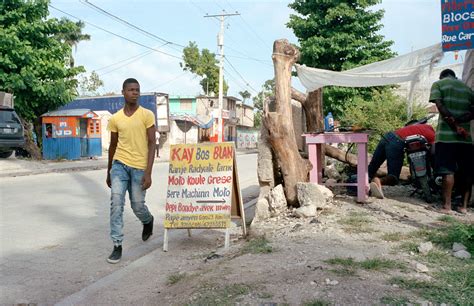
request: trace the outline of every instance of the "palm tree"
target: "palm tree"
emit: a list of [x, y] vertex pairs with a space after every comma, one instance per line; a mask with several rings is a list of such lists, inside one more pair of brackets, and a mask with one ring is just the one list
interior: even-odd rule
[[243, 103], [245, 103], [247, 99], [248, 99], [252, 96], [251, 95], [247, 90], [243, 91], [244, 92], [240, 91], [239, 93], [242, 97], [243, 99]]
[[83, 34], [82, 31], [85, 25], [83, 21], [72, 22], [66, 18], [62, 18], [59, 22], [62, 27], [65, 31], [60, 32], [55, 35], [57, 39], [67, 44], [71, 47], [71, 54], [69, 60], [70, 67], [74, 67], [74, 59], [72, 55], [72, 49], [74, 46], [74, 51], [77, 51], [77, 45], [80, 41], [87, 40], [91, 38], [89, 34]]

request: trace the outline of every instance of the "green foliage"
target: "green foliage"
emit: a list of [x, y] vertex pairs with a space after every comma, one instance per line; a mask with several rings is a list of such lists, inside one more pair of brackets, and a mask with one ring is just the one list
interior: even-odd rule
[[447, 227], [445, 227], [431, 231], [428, 235], [428, 239], [432, 242], [437, 244], [450, 250], [454, 242], [462, 243], [467, 249], [470, 253], [474, 253], [474, 224], [468, 224], [462, 223], [458, 221], [451, 221]]
[[378, 258], [374, 258], [372, 259], [368, 259], [361, 262], [359, 264], [360, 267], [367, 270], [375, 270], [379, 271], [381, 270], [398, 269], [402, 270], [406, 268], [406, 265], [400, 262], [388, 259]]
[[267, 98], [275, 95], [275, 79], [271, 79], [266, 81], [265, 82], [262, 86], [262, 90], [258, 94], [253, 97], [253, 102], [255, 110], [254, 123], [254, 127], [258, 128], [261, 126], [263, 110], [263, 101]]
[[48, 0], [29, 1], [15, 0], [5, 0], [0, 2], [0, 90], [15, 94], [15, 107], [20, 116], [28, 121], [32, 121], [47, 111], [54, 110], [70, 101], [75, 97], [77, 84], [76, 75], [84, 71], [83, 67], [74, 67], [70, 66], [71, 54], [71, 45], [64, 39], [69, 32], [80, 33], [80, 25], [65, 19], [59, 20], [54, 18], [48, 19]]
[[[395, 55], [390, 49], [393, 41], [385, 41], [383, 36], [378, 33], [382, 26], [381, 21], [384, 14], [383, 10], [374, 10], [370, 7], [382, 2], [378, 0], [355, 1], [351, 0], [336, 1], [320, 0], [296, 0], [288, 6], [299, 14], [291, 14], [287, 26], [292, 29], [299, 41], [301, 54], [300, 63], [313, 67], [337, 71], [342, 71], [390, 58]], [[344, 104], [352, 102], [357, 96], [369, 101], [373, 91], [368, 88], [357, 88], [326, 87], [323, 92], [325, 112], [331, 111], [336, 118], [341, 114]]]
[[98, 74], [94, 71], [92, 71], [92, 73], [88, 76], [83, 74], [80, 78], [78, 86], [78, 91], [80, 96], [98, 96], [100, 95], [98, 91], [98, 89], [104, 85], [103, 81], [99, 78]]
[[210, 287], [200, 288], [198, 298], [188, 305], [198, 306], [202, 305], [204, 306], [233, 305], [240, 296], [250, 293], [252, 289], [249, 285], [245, 284], [233, 284], [220, 287]]
[[371, 222], [371, 219], [364, 214], [355, 212], [350, 214], [346, 217], [339, 219], [338, 222], [339, 224], [343, 225], [343, 230], [350, 233], [364, 233], [373, 232], [373, 229], [369, 226]]
[[401, 277], [393, 277], [390, 281], [391, 284], [395, 284], [404, 289], [411, 290], [426, 299], [437, 304], [443, 303], [447, 303], [451, 305], [470, 305], [474, 299], [474, 266], [471, 264], [461, 268], [451, 268], [435, 273], [433, 280], [429, 282], [420, 280]]
[[[407, 100], [396, 95], [389, 90], [378, 91], [374, 90], [371, 100], [365, 100], [359, 97], [355, 97], [354, 102], [345, 105], [343, 113], [338, 118], [342, 126], [358, 126], [373, 131], [369, 141], [368, 147], [371, 152], [374, 150], [382, 135], [390, 131], [403, 127], [409, 120], [407, 116]], [[417, 105], [413, 106], [413, 113], [412, 118], [421, 118], [425, 116], [427, 112], [425, 108]]]
[[241, 252], [244, 254], [247, 253], [257, 254], [262, 253], [269, 253], [273, 252], [273, 249], [268, 240], [263, 236], [250, 240], [247, 243], [243, 248]]
[[309, 301], [303, 303], [303, 306], [328, 306], [332, 305], [331, 303], [325, 300], [318, 299]]
[[402, 270], [406, 269], [406, 265], [404, 263], [389, 259], [380, 258], [376, 258], [368, 259], [359, 262], [350, 257], [348, 258], [336, 258], [338, 257], [323, 261], [332, 265], [342, 266], [342, 269], [334, 270], [331, 271], [341, 275], [355, 275], [356, 270], [359, 268], [367, 270], [380, 271], [384, 270], [397, 269]]
[[380, 300], [382, 304], [387, 305], [399, 306], [406, 305], [410, 304], [410, 300], [408, 298], [404, 297], [397, 297], [389, 296], [385, 296], [380, 299]]
[[[199, 76], [204, 77], [200, 82], [203, 90], [206, 94], [213, 92], [216, 95], [219, 91], [219, 66], [215, 54], [206, 49], [200, 50], [195, 42], [189, 42], [189, 45], [183, 49], [183, 59], [184, 63], [180, 63], [180, 65], [184, 71], [189, 71]], [[224, 79], [223, 90], [224, 95], [226, 95], [228, 90], [228, 85]]]
[[251, 93], [246, 90], [244, 91], [240, 91], [239, 94], [242, 98], [244, 103], [247, 102], [245, 101], [251, 97]]
[[186, 273], [177, 273], [169, 275], [167, 281], [167, 285], [173, 285], [177, 283], [186, 277]]

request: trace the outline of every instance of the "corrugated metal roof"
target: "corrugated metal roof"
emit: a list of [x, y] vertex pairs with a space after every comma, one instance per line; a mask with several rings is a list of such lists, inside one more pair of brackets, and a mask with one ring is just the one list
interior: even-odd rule
[[43, 117], [47, 117], [66, 116], [82, 116], [92, 111], [89, 109], [66, 109], [64, 110], [59, 110], [46, 113], [40, 116]]

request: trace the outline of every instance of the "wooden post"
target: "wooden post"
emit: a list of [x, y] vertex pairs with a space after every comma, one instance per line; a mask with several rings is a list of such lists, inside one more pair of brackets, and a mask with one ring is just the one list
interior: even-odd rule
[[299, 51], [286, 40], [282, 39], [274, 42], [272, 59], [273, 59], [275, 75], [275, 112], [264, 112], [264, 123], [268, 130], [269, 134], [269, 139], [280, 167], [285, 186], [284, 188], [288, 205], [298, 207], [296, 188], [296, 182], [307, 182], [309, 173], [311, 166], [309, 161], [305, 160], [300, 156], [295, 138], [295, 134], [292, 122], [291, 93], [291, 72], [293, 64], [299, 59]]

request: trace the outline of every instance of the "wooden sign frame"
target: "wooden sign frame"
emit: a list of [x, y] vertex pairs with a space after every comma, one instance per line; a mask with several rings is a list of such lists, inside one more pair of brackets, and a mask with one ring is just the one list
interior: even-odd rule
[[[241, 221], [242, 230], [245, 237], [247, 234], [245, 219], [245, 213], [242, 198], [239, 179], [238, 174], [236, 158], [235, 145], [233, 142], [225, 142], [223, 143], [206, 143], [201, 146], [209, 146], [227, 144], [232, 144], [232, 161], [232, 176], [231, 201], [230, 222], [237, 220]], [[191, 229], [199, 229], [200, 227], [185, 228], [187, 227], [171, 228], [165, 227], [164, 230], [163, 251], [168, 251], [168, 241], [169, 239], [168, 230], [173, 229], [186, 229], [190, 238], [191, 236]], [[225, 228], [215, 227], [201, 227], [207, 229], [211, 228], [220, 229], [225, 229], [225, 238], [224, 247], [227, 249], [230, 245], [230, 234], [229, 227]], [[199, 144], [193, 144], [188, 147], [200, 148]], [[170, 163], [172, 156], [172, 150], [170, 150]], [[167, 205], [168, 203], [168, 193], [167, 191]], [[169, 178], [168, 180], [168, 189], [169, 187]]]

